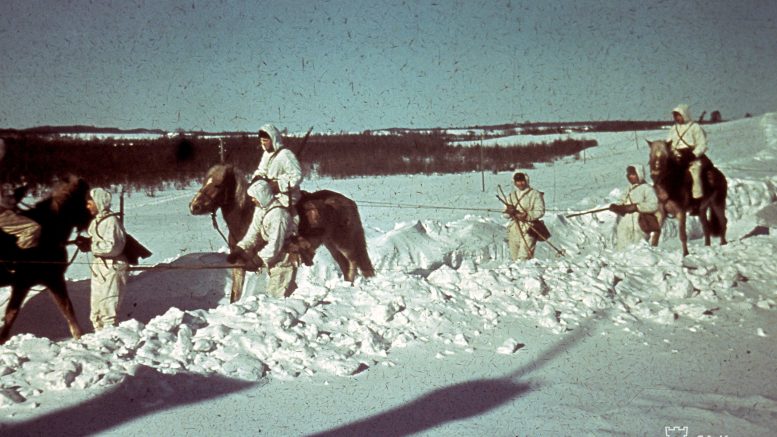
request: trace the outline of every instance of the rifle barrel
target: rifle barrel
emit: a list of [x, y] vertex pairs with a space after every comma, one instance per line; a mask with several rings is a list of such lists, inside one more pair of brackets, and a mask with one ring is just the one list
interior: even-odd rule
[[595, 213], [609, 210], [609, 205], [608, 207], [600, 208], [597, 209], [580, 212], [565, 215], [565, 218], [569, 218], [588, 214], [592, 214]]

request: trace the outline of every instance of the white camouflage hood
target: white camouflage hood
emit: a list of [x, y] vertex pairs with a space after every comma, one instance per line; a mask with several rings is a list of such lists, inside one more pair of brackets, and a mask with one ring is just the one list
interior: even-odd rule
[[110, 210], [111, 207], [112, 197], [111, 193], [103, 189], [98, 187], [90, 190], [90, 195], [96, 206], [99, 213]]
[[272, 124], [265, 124], [260, 128], [259, 132], [263, 132], [267, 133], [270, 138], [272, 142], [274, 153], [284, 148], [285, 146], [282, 141], [281, 132]]
[[692, 117], [691, 119], [689, 107], [687, 104], [680, 104], [672, 110], [672, 113], [676, 113], [680, 114], [683, 118], [684, 119], [684, 123], [682, 124], [686, 124], [692, 122]]
[[631, 167], [634, 168], [639, 180], [638, 183], [643, 183], [645, 182], [644, 175], [644, 170], [642, 166], [638, 164], [631, 164], [627, 167]]

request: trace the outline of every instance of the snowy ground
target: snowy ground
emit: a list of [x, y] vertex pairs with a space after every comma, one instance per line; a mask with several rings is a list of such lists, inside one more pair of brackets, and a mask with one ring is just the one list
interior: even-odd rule
[[[777, 113], [707, 127], [711, 157], [729, 178], [729, 245], [703, 247], [697, 222], [691, 224], [691, 256], [681, 258], [675, 221], [668, 222], [659, 248], [642, 246], [626, 253], [614, 252], [610, 242], [615, 216], [607, 212], [567, 219], [565, 214], [611, 203], [626, 185], [625, 165], [647, 162], [646, 139], [664, 138], [664, 132], [578, 134], [600, 142], [582, 156], [529, 170], [533, 186], [545, 192], [551, 241], [565, 256], [546, 244], [539, 245], [537, 259], [524, 263], [509, 262], [495, 187], [510, 188], [510, 173], [309, 180], [303, 189], [330, 188], [350, 196], [358, 202], [377, 276], [351, 285], [342, 281], [329, 255], [320, 250], [314, 267], [300, 269], [299, 289], [287, 300], [264, 297], [261, 277], [250, 277], [245, 300], [231, 306], [224, 298], [230, 282], [225, 271], [195, 268], [223, 263], [226, 247], [206, 217], [189, 216], [186, 207], [196, 188], [166, 191], [153, 198], [138, 194], [127, 198], [127, 228], [155, 252], [144, 264], [160, 266], [131, 277], [119, 327], [71, 341], [65, 323], [45, 293], [34, 294], [23, 308], [10, 339], [0, 350], [0, 431], [5, 435], [86, 435], [260, 435], [666, 435], [665, 427], [688, 427], [688, 435], [770, 435], [777, 426], [777, 381], [774, 377], [776, 352], [777, 270], [775, 266], [777, 215]], [[71, 296], [83, 327], [88, 327], [88, 259], [81, 254], [68, 273]], [[9, 289], [0, 289], [0, 303], [4, 308]], [[761, 235], [741, 239], [756, 228]]]

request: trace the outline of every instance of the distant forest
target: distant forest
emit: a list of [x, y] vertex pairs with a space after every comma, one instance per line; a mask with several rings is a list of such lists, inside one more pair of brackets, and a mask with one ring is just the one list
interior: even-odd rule
[[[3, 136], [7, 145], [6, 157], [0, 164], [0, 182], [27, 183], [33, 186], [47, 186], [58, 177], [70, 173], [84, 177], [94, 186], [123, 185], [125, 190], [149, 190], [169, 184], [184, 186], [203, 177], [209, 167], [223, 160], [247, 172], [254, 171], [262, 153], [255, 134], [234, 134], [222, 137], [185, 134], [149, 139], [82, 138], [47, 134], [7, 133]], [[495, 172], [521, 168], [531, 168], [534, 163], [549, 162], [565, 156], [575, 155], [583, 150], [597, 145], [596, 141], [566, 139], [545, 143], [515, 146], [450, 146], [449, 141], [457, 139], [440, 131], [422, 133], [410, 132], [382, 135], [367, 132], [358, 134], [312, 135], [307, 140], [297, 137], [284, 137], [286, 146], [297, 152], [306, 173], [338, 178], [377, 175], [451, 173], [481, 170]]]

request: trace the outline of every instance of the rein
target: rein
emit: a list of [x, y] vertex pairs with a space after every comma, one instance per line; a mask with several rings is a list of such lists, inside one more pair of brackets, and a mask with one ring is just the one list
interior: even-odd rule
[[216, 211], [212, 211], [211, 214], [212, 224], [214, 228], [219, 234], [229, 247], [229, 243], [227, 238], [220, 229], [217, 220]]
[[[213, 227], [218, 233], [222, 238], [229, 247], [229, 242], [227, 238], [224, 234], [220, 229], [217, 219], [217, 215], [218, 207], [216, 207], [210, 214], [212, 222]], [[212, 204], [215, 203], [214, 197], [209, 194], [201, 189], [197, 194], [207, 197]]]

